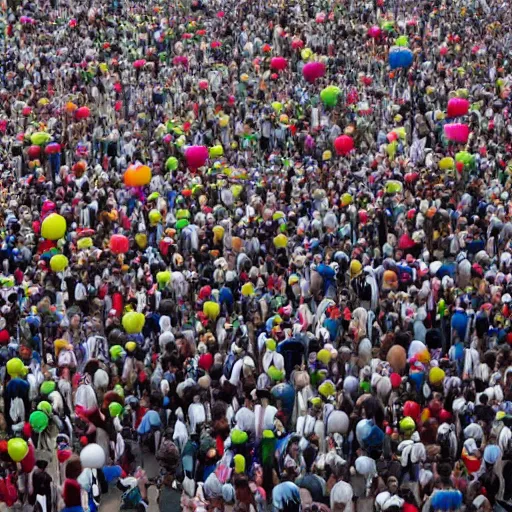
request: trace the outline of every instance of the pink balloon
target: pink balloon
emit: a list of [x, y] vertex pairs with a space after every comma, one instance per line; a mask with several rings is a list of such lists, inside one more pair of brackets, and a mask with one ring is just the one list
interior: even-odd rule
[[270, 67], [274, 70], [281, 71], [287, 68], [287, 60], [283, 57], [275, 57], [271, 59]]
[[303, 71], [303, 75], [306, 81], [310, 83], [314, 83], [318, 79], [324, 76], [326, 71], [326, 65], [320, 62], [310, 62], [304, 66]]
[[209, 86], [208, 81], [206, 80], [200, 80], [198, 83], [200, 89], [203, 90], [207, 90]]
[[190, 146], [185, 153], [185, 157], [188, 167], [195, 170], [203, 166], [206, 162], [208, 158], [208, 149], [204, 146]]
[[382, 32], [381, 28], [375, 25], [375, 26], [370, 27], [368, 30], [368, 34], [370, 38], [376, 39], [380, 37], [382, 33]]
[[469, 110], [470, 104], [468, 100], [463, 98], [451, 98], [448, 103], [447, 111], [448, 117], [458, 117], [462, 116], [467, 115]]
[[175, 66], [182, 65], [185, 67], [189, 66], [188, 65], [188, 58], [185, 56], [177, 56], [173, 58], [173, 63]]
[[321, 12], [317, 14], [315, 19], [316, 23], [324, 23], [326, 19], [326, 17], [325, 13]]
[[337, 154], [340, 155], [345, 156], [351, 152], [354, 148], [354, 142], [351, 136], [343, 135], [335, 139], [334, 144], [335, 149]]
[[449, 141], [463, 144], [467, 143], [469, 136], [470, 131], [468, 125], [457, 123], [452, 124], [448, 124], [444, 126], [444, 132], [446, 137]]
[[147, 62], [143, 59], [139, 59], [135, 61], [134, 61], [133, 65], [135, 69], [139, 69], [143, 68], [146, 63]]

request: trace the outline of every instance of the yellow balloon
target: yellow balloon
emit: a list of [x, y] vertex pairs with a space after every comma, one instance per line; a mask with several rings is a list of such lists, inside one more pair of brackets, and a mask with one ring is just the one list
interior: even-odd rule
[[157, 282], [161, 285], [165, 285], [170, 282], [171, 278], [171, 273], [168, 271], [161, 271], [156, 274], [156, 276]]
[[139, 334], [142, 330], [145, 324], [145, 317], [142, 313], [136, 312], [129, 312], [124, 315], [122, 319], [122, 323], [123, 327], [128, 334]]
[[324, 349], [321, 349], [317, 354], [317, 360], [318, 360], [324, 364], [328, 364], [330, 362], [331, 358], [331, 354], [328, 350]]
[[228, 126], [229, 122], [230, 119], [228, 115], [224, 115], [220, 118], [219, 123], [220, 127], [223, 128]]
[[20, 438], [13, 438], [8, 440], [8, 453], [11, 458], [14, 462], [20, 462], [27, 456], [29, 449], [27, 443], [24, 439]]
[[219, 243], [223, 239], [225, 231], [223, 227], [218, 225], [213, 228], [214, 239], [214, 243]]
[[7, 373], [12, 377], [17, 377], [23, 375], [25, 371], [25, 367], [21, 359], [17, 358], [12, 358], [7, 362], [6, 367]]
[[442, 383], [445, 377], [445, 371], [438, 367], [434, 367], [430, 369], [429, 376], [430, 383], [433, 385], [438, 385]]
[[301, 56], [304, 61], [308, 60], [313, 54], [312, 50], [309, 48], [305, 48], [301, 50]]
[[209, 157], [213, 159], [214, 158], [219, 158], [223, 156], [224, 152], [222, 145], [217, 145], [209, 148]]
[[155, 226], [156, 225], [162, 220], [162, 216], [160, 212], [156, 209], [152, 209], [149, 213], [148, 216], [151, 226]]
[[250, 282], [243, 284], [241, 291], [242, 295], [242, 296], [246, 297], [254, 295], [255, 292], [253, 284]]
[[58, 240], [64, 237], [67, 227], [65, 218], [58, 214], [53, 213], [46, 217], [43, 221], [41, 228], [41, 236], [48, 240]]
[[212, 301], [208, 301], [203, 304], [203, 312], [209, 320], [216, 320], [220, 313], [220, 305], [217, 303]]
[[135, 241], [138, 246], [140, 249], [144, 249], [147, 245], [147, 235], [143, 233], [137, 233], [135, 236]]
[[243, 186], [238, 184], [235, 184], [230, 187], [230, 188], [234, 198], [237, 199], [238, 199], [243, 189]]
[[352, 195], [348, 193], [344, 193], [343, 195], [342, 193], [341, 200], [342, 206], [347, 206], [352, 204], [353, 203], [353, 199]]
[[245, 473], [245, 459], [243, 455], [239, 454], [238, 454], [234, 456], [234, 462], [235, 472], [239, 474], [241, 474]]
[[93, 246], [93, 241], [91, 237], [86, 237], [79, 240], [78, 241], [77, 245], [78, 249], [83, 250], [87, 249]]
[[288, 240], [288, 238], [283, 234], [279, 234], [274, 238], [273, 242], [275, 247], [279, 249], [282, 248], [286, 248]]
[[272, 105], [271, 105], [274, 111], [279, 114], [283, 107], [282, 103], [278, 102], [273, 102]]
[[442, 170], [450, 170], [454, 168], [455, 164], [454, 159], [450, 157], [446, 157], [442, 159], [441, 159], [439, 163], [439, 168]]
[[125, 344], [125, 348], [127, 352], [134, 352], [137, 346], [136, 342], [130, 341]]
[[50, 266], [53, 272], [61, 272], [67, 268], [69, 262], [67, 257], [61, 254], [58, 254], [53, 256], [50, 260]]

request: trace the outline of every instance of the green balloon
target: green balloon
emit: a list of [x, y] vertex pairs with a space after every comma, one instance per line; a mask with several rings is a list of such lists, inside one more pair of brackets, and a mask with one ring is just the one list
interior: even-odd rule
[[31, 140], [32, 144], [41, 146], [42, 145], [46, 144], [51, 138], [51, 137], [48, 133], [44, 132], [36, 132], [31, 136]]
[[29, 419], [29, 423], [34, 431], [40, 433], [44, 431], [48, 425], [48, 416], [44, 412], [40, 411], [35, 411], [31, 413]]
[[56, 387], [56, 385], [54, 381], [46, 381], [41, 384], [40, 391], [42, 394], [47, 395], [54, 391]]
[[329, 86], [324, 89], [320, 92], [320, 97], [325, 106], [333, 107], [336, 106], [340, 92], [341, 92], [339, 88], [335, 86]]
[[180, 230], [181, 230], [188, 226], [189, 225], [189, 221], [186, 219], [180, 219], [176, 224], [176, 228]]
[[178, 209], [176, 213], [176, 216], [177, 220], [185, 219], [189, 219], [190, 217], [190, 210], [186, 209]]
[[241, 430], [237, 429], [233, 429], [231, 432], [231, 440], [234, 446], [235, 445], [240, 445], [246, 443], [248, 440], [248, 434], [245, 432]]
[[52, 415], [52, 408], [51, 404], [47, 401], [41, 401], [37, 406], [37, 410], [40, 411], [44, 412], [45, 414], [49, 416]]
[[110, 355], [113, 361], [117, 360], [118, 359], [122, 356], [123, 352], [123, 350], [122, 346], [118, 345], [115, 345], [110, 348]]
[[108, 405], [110, 416], [112, 417], [116, 417], [121, 415], [123, 411], [123, 406], [117, 402], [113, 402]]
[[408, 37], [404, 35], [400, 36], [395, 40], [396, 45], [401, 47], [405, 47], [408, 46]]
[[469, 152], [465, 151], [459, 151], [455, 156], [456, 163], [457, 162], [461, 162], [465, 165], [467, 166], [471, 165], [473, 161], [473, 157]]
[[178, 161], [176, 157], [171, 156], [171, 157], [168, 158], [165, 165], [166, 165], [166, 169], [169, 171], [173, 171], [177, 169], [178, 167]]

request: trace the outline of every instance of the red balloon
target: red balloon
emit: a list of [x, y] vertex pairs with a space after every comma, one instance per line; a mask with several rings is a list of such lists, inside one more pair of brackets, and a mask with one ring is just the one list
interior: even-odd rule
[[441, 423], [450, 422], [452, 421], [452, 414], [448, 411], [443, 408], [439, 413], [438, 418]]
[[401, 384], [402, 380], [401, 376], [397, 373], [393, 373], [390, 375], [390, 379], [393, 389], [397, 389]]
[[456, 164], [456, 168], [459, 173], [462, 173], [464, 169], [464, 163], [462, 162], [457, 162]]
[[274, 70], [281, 71], [287, 68], [287, 60], [283, 57], [275, 57], [271, 59], [270, 67]]
[[41, 147], [39, 146], [33, 145], [28, 148], [27, 153], [30, 160], [33, 160], [39, 158], [41, 154]]
[[470, 105], [469, 101], [463, 98], [451, 98], [448, 103], [447, 111], [448, 117], [458, 117], [462, 116], [467, 115]]
[[45, 148], [45, 154], [49, 154], [47, 155], [53, 154], [57, 154], [61, 152], [61, 148], [60, 144], [56, 143], [49, 143]]
[[32, 112], [32, 108], [28, 106], [27, 106], [22, 109], [22, 115], [26, 117], [30, 115]]
[[318, 79], [324, 76], [326, 71], [326, 65], [320, 62], [310, 62], [304, 66], [303, 71], [303, 75], [306, 81], [310, 83], [314, 83]]
[[420, 415], [421, 411], [420, 405], [417, 403], [413, 401], [406, 401], [403, 408], [403, 415], [405, 416], [409, 416], [416, 422], [418, 419]]
[[335, 150], [338, 155], [347, 156], [354, 148], [354, 142], [351, 136], [343, 135], [335, 139], [334, 144]]
[[190, 146], [185, 153], [185, 157], [188, 167], [192, 169], [197, 169], [200, 167], [204, 166], [208, 158], [208, 149], [204, 146]]
[[90, 113], [91, 113], [89, 108], [84, 106], [79, 108], [75, 111], [75, 116], [77, 120], [80, 120], [87, 119], [90, 117]]
[[125, 254], [129, 249], [129, 240], [126, 236], [117, 234], [112, 236], [110, 239], [110, 244], [109, 242], [110, 250], [115, 254]]
[[380, 37], [382, 33], [382, 31], [380, 27], [376, 26], [373, 26], [368, 29], [368, 34], [370, 38], [376, 39]]

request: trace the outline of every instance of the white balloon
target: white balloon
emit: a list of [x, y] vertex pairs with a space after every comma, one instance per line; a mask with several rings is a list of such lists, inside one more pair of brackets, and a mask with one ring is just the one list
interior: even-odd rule
[[83, 448], [80, 454], [80, 459], [83, 467], [86, 468], [100, 469], [105, 466], [106, 459], [106, 455], [102, 447], [95, 443], [91, 443]]

